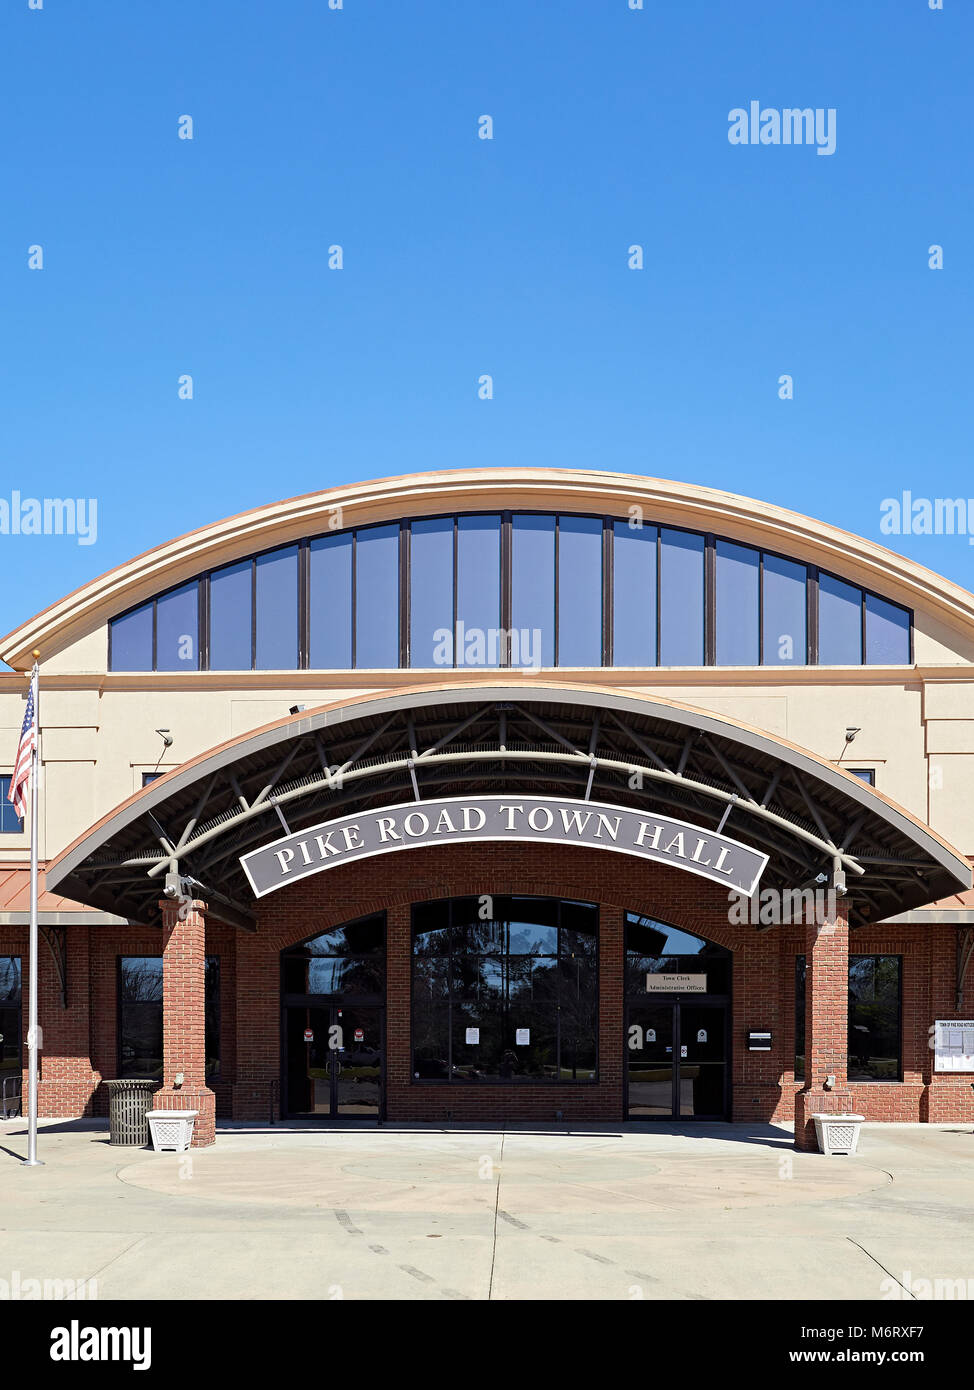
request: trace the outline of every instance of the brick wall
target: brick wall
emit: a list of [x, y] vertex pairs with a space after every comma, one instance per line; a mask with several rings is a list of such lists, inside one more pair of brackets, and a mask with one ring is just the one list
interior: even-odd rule
[[[623, 1058], [622, 922], [624, 910], [637, 910], [716, 941], [734, 951], [731, 1068], [734, 1119], [791, 1119], [802, 1082], [794, 1080], [794, 961], [807, 947], [800, 926], [765, 930], [728, 923], [726, 893], [715, 885], [673, 869], [598, 850], [507, 844], [414, 849], [330, 870], [261, 901], [257, 933], [235, 932], [209, 919], [204, 948], [221, 960], [221, 1072], [212, 1084], [218, 1115], [263, 1121], [280, 1114], [280, 950], [331, 926], [372, 912], [387, 910], [387, 1107], [390, 1120], [550, 1118], [619, 1120], [622, 1112]], [[595, 1084], [504, 1087], [412, 1084], [409, 1029], [409, 904], [415, 900], [481, 893], [527, 892], [579, 898], [600, 903], [599, 1081]], [[44, 1033], [40, 1109], [44, 1115], [105, 1114], [108, 1105], [100, 1079], [117, 1075], [117, 957], [122, 954], [163, 954], [160, 928], [68, 928], [69, 1008], [63, 1010], [53, 962], [45, 942], [40, 943], [40, 1015]], [[934, 1018], [954, 1016], [956, 929], [913, 927], [862, 928], [850, 934], [850, 953], [897, 953], [903, 956], [903, 1082], [849, 1083], [853, 1106], [872, 1120], [974, 1121], [973, 1076], [936, 1076], [927, 1032]], [[26, 928], [0, 928], [0, 953], [27, 956]], [[744, 1044], [748, 1028], [771, 1028], [773, 1052], [748, 1054]], [[974, 978], [970, 979], [962, 1015], [974, 1017]]]

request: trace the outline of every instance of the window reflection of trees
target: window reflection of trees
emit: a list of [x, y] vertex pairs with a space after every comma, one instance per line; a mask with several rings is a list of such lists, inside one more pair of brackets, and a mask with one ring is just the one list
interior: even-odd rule
[[[163, 1072], [163, 960], [160, 955], [119, 958], [119, 1020], [118, 1024], [119, 1076], [124, 1077], [161, 1079]], [[220, 983], [219, 956], [207, 956], [205, 960], [204, 993], [205, 1064], [207, 1078], [216, 1077], [220, 1067]]]
[[17, 1074], [21, 1066], [21, 1043], [23, 1024], [21, 1010], [21, 964], [19, 956], [2, 956], [0, 960], [0, 1055], [0, 1072]]
[[283, 952], [284, 988], [287, 994], [375, 996], [383, 994], [385, 965], [385, 921], [382, 913], [336, 927]]
[[19, 957], [9, 956], [0, 956], [0, 1003], [16, 1004], [20, 1002], [21, 994], [21, 965]]
[[[898, 1081], [901, 1077], [901, 995], [902, 957], [890, 955], [850, 955], [848, 966], [848, 1058], [847, 1075], [849, 1081]], [[795, 989], [795, 1079], [802, 1080], [805, 1075], [804, 1039], [806, 983], [806, 963], [804, 955], [796, 958]]]
[[[597, 910], [594, 905], [498, 895], [490, 899], [458, 899], [418, 905], [414, 908], [413, 1036], [414, 1079], [462, 1082], [543, 1082], [561, 1079], [596, 1080], [597, 972], [596, 968]], [[492, 907], [492, 916], [482, 917], [484, 900]], [[468, 1029], [477, 1029], [477, 1041], [469, 1041]]]

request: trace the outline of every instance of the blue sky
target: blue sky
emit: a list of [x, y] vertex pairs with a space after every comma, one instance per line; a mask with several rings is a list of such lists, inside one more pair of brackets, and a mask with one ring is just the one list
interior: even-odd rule
[[[327, 485], [430, 468], [530, 464], [630, 471], [730, 488], [809, 513], [889, 544], [970, 587], [974, 550], [965, 537], [880, 536], [880, 501], [889, 495], [974, 496], [971, 450], [972, 211], [969, 100], [974, 6], [955, 0], [933, 13], [925, 0], [647, 1], [640, 12], [623, 0], [359, 0], [200, 0], [188, 7], [158, 0], [5, 0], [0, 23], [3, 109], [0, 293], [3, 305], [1, 495], [98, 498], [98, 541], [0, 535], [0, 632], [83, 582], [149, 546], [238, 510]], [[838, 148], [730, 145], [727, 113], [754, 100], [766, 107], [835, 107]], [[944, 270], [928, 269], [927, 246], [944, 246]], [[778, 399], [778, 376], [794, 376], [794, 400]], [[644, 246], [645, 269], [628, 269], [627, 248]], [[194, 400], [177, 398], [181, 374], [193, 375]], [[344, 269], [328, 269], [328, 246], [343, 246]], [[480, 115], [493, 117], [494, 140], [477, 139]], [[45, 268], [28, 270], [28, 247], [40, 244]], [[494, 399], [477, 398], [482, 373], [494, 377]], [[193, 141], [177, 139], [179, 117], [193, 117]]]

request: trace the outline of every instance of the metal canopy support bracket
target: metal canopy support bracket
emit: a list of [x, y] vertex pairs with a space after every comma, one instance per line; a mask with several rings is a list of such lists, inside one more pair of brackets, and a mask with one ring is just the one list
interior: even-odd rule
[[407, 765], [411, 781], [415, 801], [421, 800], [420, 791], [415, 769], [415, 763], [418, 756], [416, 735], [413, 718], [409, 717], [407, 721], [408, 744], [410, 755], [407, 761]]
[[722, 834], [727, 821], [738, 800], [736, 793], [726, 804], [717, 827], [717, 834]]
[[65, 927], [61, 927], [39, 924], [39, 929], [48, 946], [55, 966], [61, 993], [62, 1008], [68, 1008], [67, 983], [67, 931]]
[[167, 873], [165, 880], [164, 897], [190, 902], [199, 899], [206, 899], [212, 916], [228, 925], [251, 932], [257, 932], [257, 921], [255, 915], [245, 907], [221, 891], [210, 888], [195, 877], [183, 875], [179, 871]]
[[957, 962], [955, 1007], [958, 1014], [963, 1008], [964, 990], [967, 972], [969, 966], [974, 955], [974, 929], [966, 927], [959, 930], [957, 934]]

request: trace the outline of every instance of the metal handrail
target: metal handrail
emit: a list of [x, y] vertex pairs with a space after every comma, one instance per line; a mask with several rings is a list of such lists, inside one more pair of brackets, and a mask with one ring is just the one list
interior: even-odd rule
[[[18, 1075], [11, 1075], [3, 1078], [0, 1087], [0, 1117], [4, 1120], [20, 1116], [22, 1112], [22, 1077]], [[8, 1088], [12, 1088], [12, 1099], [8, 1099]]]

